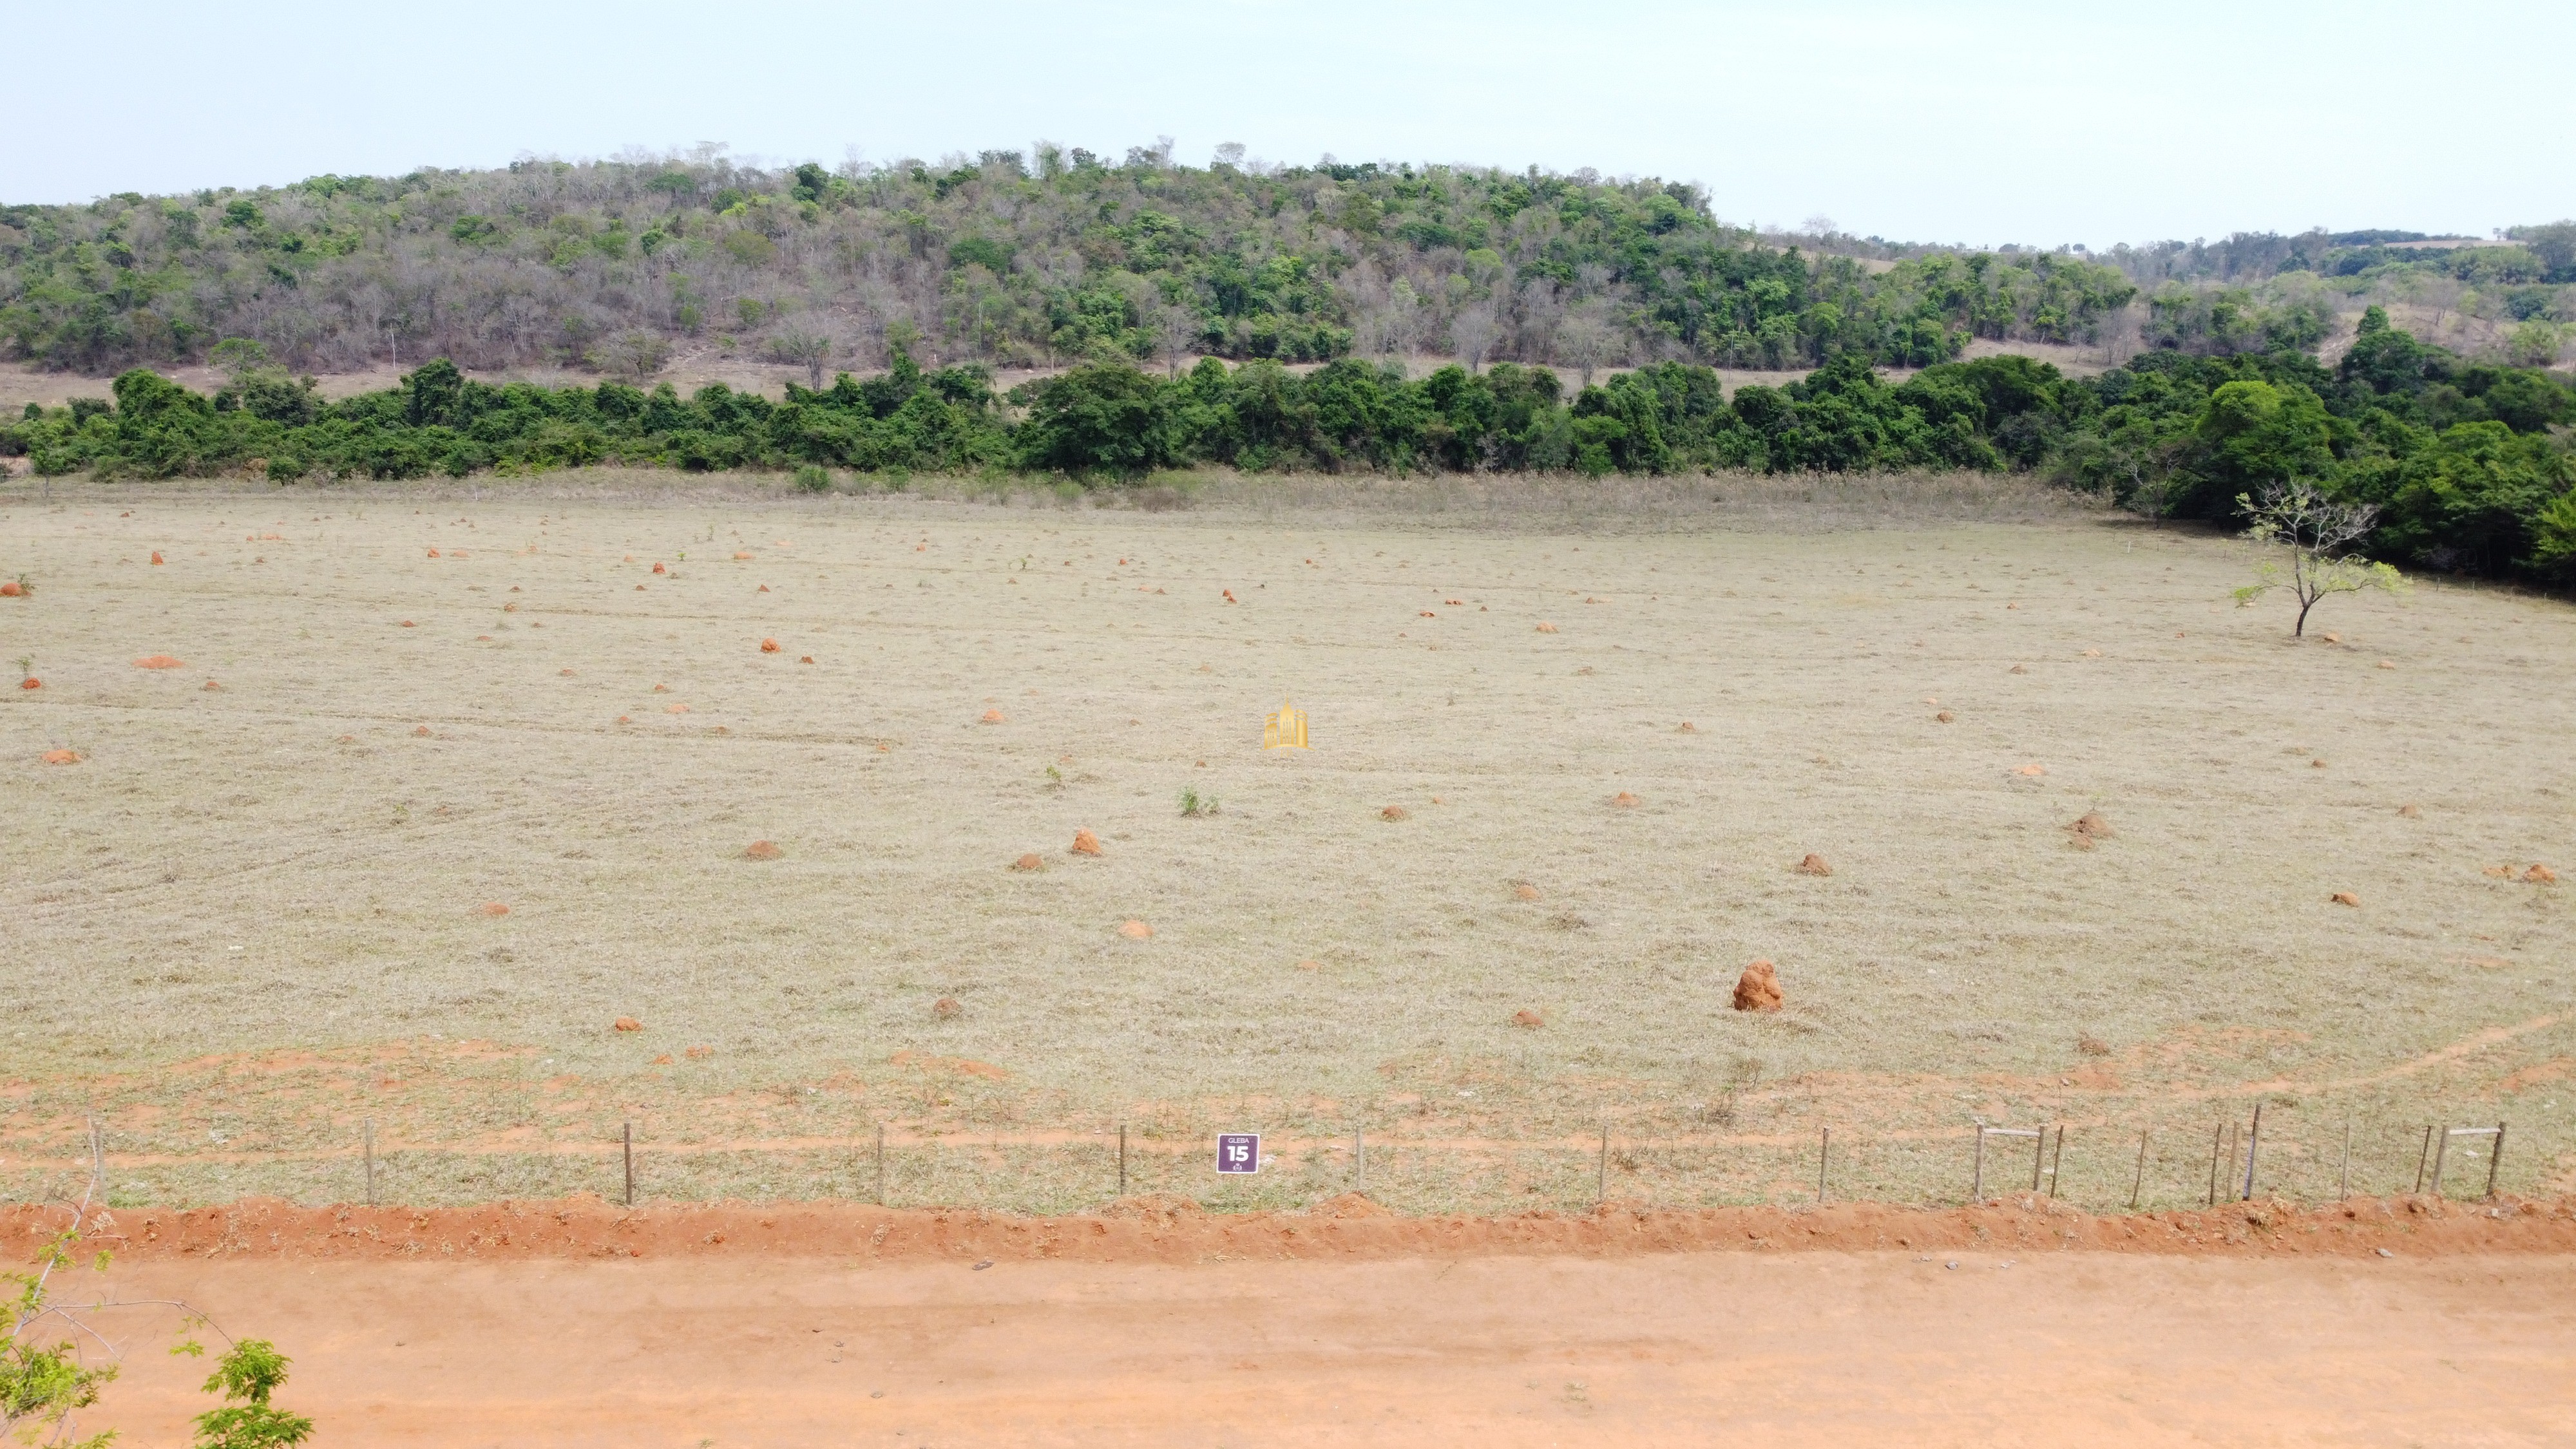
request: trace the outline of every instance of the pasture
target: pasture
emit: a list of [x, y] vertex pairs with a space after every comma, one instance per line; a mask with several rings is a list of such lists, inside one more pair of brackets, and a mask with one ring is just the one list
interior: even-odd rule
[[[1169, 511], [710, 490], [692, 497], [609, 474], [476, 490], [84, 488], [0, 499], [0, 571], [34, 587], [0, 603], [0, 649], [42, 682], [0, 700], [1, 1191], [26, 1197], [82, 1159], [95, 1113], [121, 1202], [354, 1197], [370, 1119], [390, 1197], [422, 1202], [617, 1190], [620, 1124], [632, 1121], [657, 1197], [872, 1196], [876, 1126], [892, 1133], [896, 1196], [1055, 1211], [1105, 1199], [1117, 1124], [1130, 1124], [1136, 1186], [1230, 1203], [1297, 1201], [1349, 1185], [1351, 1133], [1367, 1133], [1372, 1191], [1411, 1210], [1583, 1206], [1598, 1191], [1683, 1205], [1812, 1195], [1820, 1129], [1833, 1128], [1835, 1195], [1956, 1201], [1975, 1124], [2069, 1124], [2061, 1189], [2095, 1208], [2124, 1203], [2142, 1131], [2146, 1203], [2198, 1201], [2218, 1126], [2266, 1104], [2264, 1185], [2331, 1197], [2349, 1122], [2355, 1192], [2406, 1188], [2426, 1123], [2510, 1121], [2509, 1188], [2576, 1189], [2576, 1026], [2567, 871], [2576, 865], [2576, 612], [2545, 598], [2424, 580], [2407, 598], [2330, 599], [2296, 642], [2283, 600], [2237, 609], [2246, 545], [2061, 506], [1932, 509], [1821, 526], [1788, 502], [1628, 519], [1540, 507], [1461, 514], [1246, 498]], [[1271, 1133], [1274, 1170], [1222, 1188], [1201, 1169], [1209, 1132]], [[1287, 696], [1311, 716], [1311, 750], [1263, 750], [1262, 718]], [[1775, 962], [1784, 1009], [1733, 1011], [1739, 973]]]

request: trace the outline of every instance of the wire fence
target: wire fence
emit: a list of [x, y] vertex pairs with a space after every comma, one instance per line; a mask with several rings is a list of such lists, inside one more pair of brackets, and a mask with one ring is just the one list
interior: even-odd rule
[[1582, 1210], [1604, 1201], [1677, 1209], [1851, 1199], [1928, 1207], [2035, 1194], [2095, 1212], [2172, 1210], [2255, 1196], [2306, 1202], [2412, 1192], [2478, 1197], [2533, 1186], [2538, 1154], [2509, 1155], [2509, 1124], [2299, 1120], [2259, 1109], [2193, 1130], [1976, 1123], [1897, 1131], [1820, 1127], [1811, 1134], [1623, 1134], [1611, 1127], [1585, 1137], [1441, 1138], [1355, 1129], [1344, 1135], [1304, 1131], [1261, 1135], [1254, 1171], [1219, 1172], [1215, 1135], [1119, 1125], [1062, 1132], [864, 1130], [855, 1136], [747, 1144], [699, 1141], [626, 1120], [612, 1133], [561, 1136], [528, 1145], [446, 1145], [390, 1139], [369, 1118], [300, 1145], [183, 1152], [91, 1117], [47, 1136], [49, 1150], [0, 1147], [0, 1198], [41, 1202], [94, 1173], [112, 1207], [185, 1206], [261, 1195], [310, 1204], [365, 1202], [427, 1206], [593, 1194], [611, 1201], [869, 1201], [891, 1206], [1066, 1214], [1141, 1194], [1186, 1199], [1213, 1211], [1295, 1209], [1351, 1191], [1411, 1214]]

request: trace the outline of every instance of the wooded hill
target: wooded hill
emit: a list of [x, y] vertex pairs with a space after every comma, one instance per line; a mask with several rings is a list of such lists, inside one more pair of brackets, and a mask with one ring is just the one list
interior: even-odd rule
[[1423, 353], [1591, 367], [1660, 360], [1796, 369], [1843, 351], [1886, 365], [1918, 366], [1955, 357], [1970, 337], [2086, 342], [2136, 291], [2121, 272], [2065, 253], [1927, 254], [1889, 265], [1771, 245], [1713, 218], [1705, 195], [1684, 183], [1428, 166], [1247, 167], [1231, 156], [1199, 169], [1140, 148], [1116, 163], [1076, 148], [941, 163], [755, 170], [715, 155], [308, 180], [289, 187], [164, 197], [118, 194], [86, 206], [0, 207], [0, 352], [89, 375], [200, 358], [226, 337], [252, 340], [285, 367], [330, 372], [443, 355], [475, 371], [546, 365], [649, 378], [677, 348], [708, 347], [830, 371], [883, 366], [891, 340], [925, 361], [1028, 366], [1200, 355], [1304, 361]]

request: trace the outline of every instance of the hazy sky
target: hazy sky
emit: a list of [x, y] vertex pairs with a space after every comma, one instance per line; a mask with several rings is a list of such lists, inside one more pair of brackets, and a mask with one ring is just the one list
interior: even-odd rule
[[2576, 213], [2562, 76], [2576, 53], [2576, 3], [2238, 3], [1552, 4], [1318, 0], [941, 5], [708, 3], [370, 5], [133, 0], [111, 9], [5, 0], [9, 79], [0, 90], [0, 201], [78, 202], [105, 193], [284, 183], [307, 175], [492, 165], [526, 154], [579, 158], [716, 141], [766, 161], [922, 158], [1049, 139], [1114, 155], [1169, 134], [1192, 165], [1229, 140], [1273, 160], [1430, 160], [1655, 175], [1704, 183], [1720, 218], [1782, 225], [1823, 214], [1851, 231], [1911, 240], [2105, 244], [2256, 229], [2392, 227], [2473, 233]]

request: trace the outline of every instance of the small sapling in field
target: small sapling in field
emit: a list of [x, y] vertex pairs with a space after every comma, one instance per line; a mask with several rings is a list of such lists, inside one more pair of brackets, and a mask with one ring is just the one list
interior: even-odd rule
[[1203, 795], [1193, 786], [1184, 786], [1179, 795], [1180, 814], [1188, 819], [1217, 815], [1221, 809], [1219, 800], [1213, 795]]
[[2251, 522], [2246, 536], [2257, 543], [2287, 549], [2290, 564], [2285, 578], [2279, 561], [2267, 558], [2259, 563], [2256, 582], [2233, 591], [2239, 607], [2248, 607], [2274, 588], [2290, 587], [2299, 604], [2292, 634], [2303, 637], [2304, 623], [2315, 604], [2329, 594], [2372, 590], [2402, 595], [2406, 583], [2394, 566], [2341, 551], [2371, 530], [2379, 510], [2376, 504], [2342, 502], [2326, 496], [2302, 479], [2265, 488], [2259, 497], [2240, 494], [2237, 501]]

